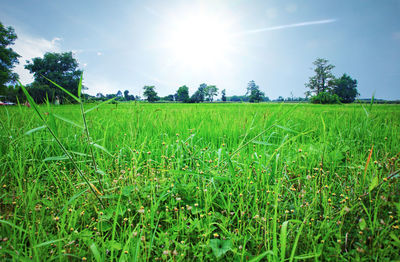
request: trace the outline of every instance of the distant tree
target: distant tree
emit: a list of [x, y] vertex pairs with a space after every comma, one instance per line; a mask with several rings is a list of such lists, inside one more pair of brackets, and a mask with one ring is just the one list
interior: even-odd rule
[[251, 102], [251, 103], [263, 101], [264, 97], [264, 93], [261, 91], [260, 90], [258, 85], [256, 85], [254, 80], [251, 80], [248, 84], [247, 88], [246, 97], [248, 94], [249, 98], [249, 102]]
[[96, 98], [104, 98], [104, 95], [101, 93], [97, 93], [96, 96]]
[[54, 93], [54, 97], [57, 96], [62, 99], [61, 100], [67, 96], [63, 91], [53, 85], [47, 80], [43, 77], [46, 77], [64, 88], [73, 94], [77, 96], [78, 90], [78, 85], [79, 81], [82, 71], [78, 69], [78, 64], [77, 60], [73, 57], [72, 52], [67, 52], [65, 53], [46, 53], [43, 58], [37, 57], [32, 59], [32, 61], [27, 61], [25, 68], [29, 70], [34, 76], [34, 82], [32, 87], [39, 87], [48, 86]]
[[105, 96], [107, 100], [110, 99], [114, 98], [115, 97], [117, 96], [114, 94], [106, 94], [106, 96]]
[[207, 86], [204, 91], [205, 91], [205, 96], [206, 96], [208, 101], [213, 102], [214, 96], [217, 96], [218, 94], [218, 88], [214, 85], [207, 85]]
[[280, 102], [284, 101], [284, 98], [281, 96], [280, 95], [277, 99], [277, 101], [281, 101]]
[[180, 87], [179, 88], [177, 91], [176, 96], [176, 100], [178, 101], [185, 102], [183, 103], [189, 102], [189, 90], [187, 86], [185, 85]]
[[18, 75], [12, 72], [12, 70], [17, 63], [18, 65], [18, 59], [20, 56], [9, 46], [13, 45], [17, 37], [12, 27], [5, 27], [0, 21], [0, 94], [4, 94], [5, 89], [7, 83], [14, 82], [18, 79]]
[[227, 101], [238, 102], [247, 102], [249, 101], [249, 97], [245, 95], [241, 96], [233, 95], [235, 96], [227, 97]]
[[161, 100], [166, 101], [174, 101], [175, 99], [175, 95], [169, 94], [171, 95], [168, 95], [162, 98]]
[[265, 96], [263, 100], [265, 102], [269, 102], [270, 100], [271, 99], [267, 96]]
[[194, 93], [190, 99], [190, 102], [195, 103], [197, 103], [204, 102], [206, 94], [206, 92], [207, 84], [203, 83], [201, 83], [197, 91]]
[[313, 92], [317, 95], [322, 92], [325, 92], [329, 90], [329, 87], [332, 80], [334, 80], [334, 76], [331, 72], [331, 71], [335, 66], [327, 63], [330, 61], [326, 60], [327, 59], [318, 58], [312, 63], [315, 65], [315, 70], [314, 68], [315, 75], [309, 78], [309, 82], [304, 85], [311, 90], [305, 94], [309, 97], [310, 93], [311, 92]]
[[119, 89], [118, 92], [116, 94], [117, 97], [123, 97], [123, 95], [121, 91]]
[[224, 103], [227, 99], [226, 96], [226, 90], [225, 89], [221, 91], [221, 96], [222, 94], [221, 99]]
[[135, 96], [133, 95], [129, 95], [129, 91], [127, 90], [125, 90], [124, 93], [124, 97], [125, 101], [131, 101], [135, 100]]
[[146, 98], [148, 102], [154, 102], [159, 100], [159, 98], [156, 91], [154, 89], [156, 88], [153, 86], [144, 86], [143, 89], [144, 89], [144, 93], [143, 94]]
[[45, 103], [47, 98], [51, 101], [55, 101], [56, 97], [59, 92], [56, 92], [56, 89], [51, 87], [48, 85], [39, 83], [34, 81], [33, 83], [26, 85], [26, 87], [28, 90], [31, 96], [37, 104], [38, 103]]
[[14, 85], [16, 86], [10, 85], [8, 85], [3, 88], [0, 93], [0, 100], [3, 100], [15, 103], [17, 103], [17, 101], [21, 102], [25, 101], [25, 95], [24, 95], [22, 90], [19, 85]]
[[341, 77], [336, 79], [332, 81], [331, 86], [332, 84], [332, 93], [338, 95], [339, 98], [342, 103], [352, 103], [359, 94], [357, 90], [357, 80], [353, 79], [349, 76], [347, 74], [343, 74]]

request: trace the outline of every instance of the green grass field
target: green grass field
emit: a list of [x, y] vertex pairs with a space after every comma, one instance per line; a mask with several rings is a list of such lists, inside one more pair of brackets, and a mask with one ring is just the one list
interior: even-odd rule
[[[86, 114], [92, 145], [87, 143], [79, 105], [39, 107], [43, 116], [93, 186], [94, 194], [62, 151], [53, 136], [44, 128], [34, 129], [43, 125], [31, 107], [0, 107], [0, 185], [0, 260], [47, 261], [53, 260], [124, 261], [184, 260], [275, 261], [343, 261], [350, 260], [385, 261], [400, 259], [400, 193], [399, 175], [400, 161], [400, 105], [341, 105], [329, 106], [303, 104], [181, 104], [122, 103], [117, 105], [108, 104]], [[96, 167], [93, 163], [89, 146], [93, 151]]]

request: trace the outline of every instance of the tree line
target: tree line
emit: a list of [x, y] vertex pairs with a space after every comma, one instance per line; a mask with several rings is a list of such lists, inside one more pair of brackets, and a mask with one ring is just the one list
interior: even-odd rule
[[[35, 57], [24, 66], [34, 76], [34, 81], [26, 86], [34, 100], [38, 103], [47, 101], [62, 103], [68, 102], [68, 98], [64, 92], [54, 86], [49, 79], [60, 85], [73, 94], [77, 95], [77, 88], [82, 71], [77, 61], [73, 56], [72, 51], [62, 53], [47, 53], [42, 57]], [[305, 98], [297, 98], [291, 97], [284, 99], [281, 95], [276, 101], [310, 101], [314, 103], [352, 103], [358, 95], [357, 80], [353, 79], [346, 73], [337, 79], [332, 73], [332, 69], [336, 66], [329, 64], [328, 60], [321, 58], [317, 58], [314, 63], [314, 74], [305, 85], [308, 90]], [[17, 38], [15, 31], [12, 27], [5, 27], [0, 21], [0, 98], [4, 97], [8, 100], [13, 102], [26, 100], [17, 82], [19, 76], [12, 70], [18, 62], [19, 55], [11, 48]], [[219, 89], [214, 85], [202, 83], [190, 97], [188, 86], [182, 85], [175, 93], [159, 98], [155, 86], [143, 86], [143, 95], [148, 102], [164, 101], [169, 102], [173, 101], [185, 103], [213, 102], [219, 93]], [[221, 101], [244, 102], [256, 103], [271, 101], [252, 79], [248, 84], [244, 95], [227, 97], [225, 89], [221, 91]], [[141, 100], [140, 96], [131, 94], [126, 89], [123, 93], [119, 91], [115, 94], [105, 94], [99, 93], [95, 96], [84, 94], [85, 99], [98, 100], [103, 100], [116, 97], [121, 101], [128, 101]]]

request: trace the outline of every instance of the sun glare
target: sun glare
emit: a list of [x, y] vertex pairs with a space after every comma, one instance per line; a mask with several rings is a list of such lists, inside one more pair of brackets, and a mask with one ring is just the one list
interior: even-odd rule
[[177, 64], [192, 69], [198, 70], [214, 68], [219, 66], [230, 65], [229, 56], [232, 51], [230, 36], [231, 34], [228, 21], [222, 17], [205, 14], [201, 14], [189, 15], [173, 19], [166, 29], [166, 43], [169, 56], [173, 64]]

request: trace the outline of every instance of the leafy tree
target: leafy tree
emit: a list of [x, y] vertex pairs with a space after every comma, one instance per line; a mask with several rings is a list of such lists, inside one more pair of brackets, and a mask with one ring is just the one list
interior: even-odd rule
[[357, 80], [353, 79], [349, 76], [347, 74], [343, 74], [341, 77], [332, 81], [332, 93], [338, 95], [338, 96], [343, 103], [349, 103], [354, 102], [355, 99], [359, 94], [356, 87], [357, 87]]
[[190, 99], [190, 102], [195, 103], [204, 102], [206, 94], [206, 92], [207, 84], [203, 83], [201, 83], [197, 91], [194, 93]]
[[27, 65], [24, 67], [34, 74], [34, 84], [32, 87], [48, 86], [52, 90], [54, 91], [54, 97], [57, 96], [63, 100], [66, 96], [66, 94], [43, 77], [45, 77], [49, 79], [61, 86], [73, 94], [77, 96], [78, 90], [78, 85], [79, 81], [82, 71], [78, 69], [78, 64], [77, 60], [73, 57], [72, 52], [67, 52], [63, 53], [46, 53], [43, 58], [33, 58], [32, 61], [27, 61]]
[[218, 88], [214, 85], [207, 85], [207, 86], [204, 91], [206, 98], [207, 96], [208, 101], [213, 102], [214, 96], [217, 96], [218, 94]]
[[123, 95], [121, 91], [119, 89], [116, 95], [118, 97], [123, 97]]
[[154, 89], [156, 88], [153, 86], [144, 86], [143, 89], [145, 90], [143, 94], [146, 98], [148, 102], [154, 102], [159, 100], [159, 98], [156, 91]]
[[249, 98], [249, 102], [251, 102], [251, 103], [263, 101], [264, 97], [265, 94], [261, 91], [260, 90], [258, 85], [256, 85], [254, 80], [251, 80], [248, 84], [247, 88], [246, 97], [248, 94]]
[[223, 91], [222, 89], [221, 96], [222, 94], [221, 99], [224, 103], [227, 99], [226, 96], [226, 90], [224, 89]]
[[26, 86], [30, 94], [37, 104], [38, 103], [45, 103], [47, 98], [51, 101], [55, 101], [56, 98], [58, 94], [59, 94], [55, 88], [52, 88], [48, 85], [42, 84], [37, 82], [34, 82]]
[[161, 100], [166, 101], [171, 101], [169, 102], [174, 101], [175, 96], [171, 94], [169, 95], [168, 95], [162, 98]]
[[241, 96], [234, 95], [230, 97], [227, 97], [227, 101], [240, 102], [247, 102], [249, 101], [249, 97], [245, 95]]
[[180, 87], [179, 88], [177, 91], [176, 96], [176, 100], [179, 101], [183, 102], [185, 103], [189, 101], [189, 90], [187, 86], [185, 85]]
[[5, 27], [0, 21], [0, 94], [4, 94], [7, 83], [11, 82], [15, 82], [18, 78], [17, 74], [11, 71], [18, 62], [19, 55], [9, 46], [13, 45], [17, 37], [12, 27]]
[[135, 96], [133, 95], [129, 95], [129, 91], [127, 90], [125, 90], [124, 93], [124, 97], [125, 101], [131, 101], [135, 100]]
[[10, 85], [8, 85], [3, 88], [1, 92], [0, 100], [3, 100], [3, 96], [5, 101], [14, 102], [12, 103], [17, 103], [17, 101], [21, 102], [25, 101], [26, 98], [22, 90], [19, 85], [14, 85], [16, 86]]
[[314, 92], [317, 95], [322, 92], [324, 92], [328, 91], [332, 80], [334, 80], [334, 76], [331, 72], [331, 71], [335, 66], [327, 63], [330, 61], [326, 60], [326, 59], [318, 58], [312, 63], [315, 65], [315, 70], [314, 68], [315, 75], [309, 78], [309, 82], [304, 85], [311, 90], [305, 94], [310, 96], [310, 92]]

